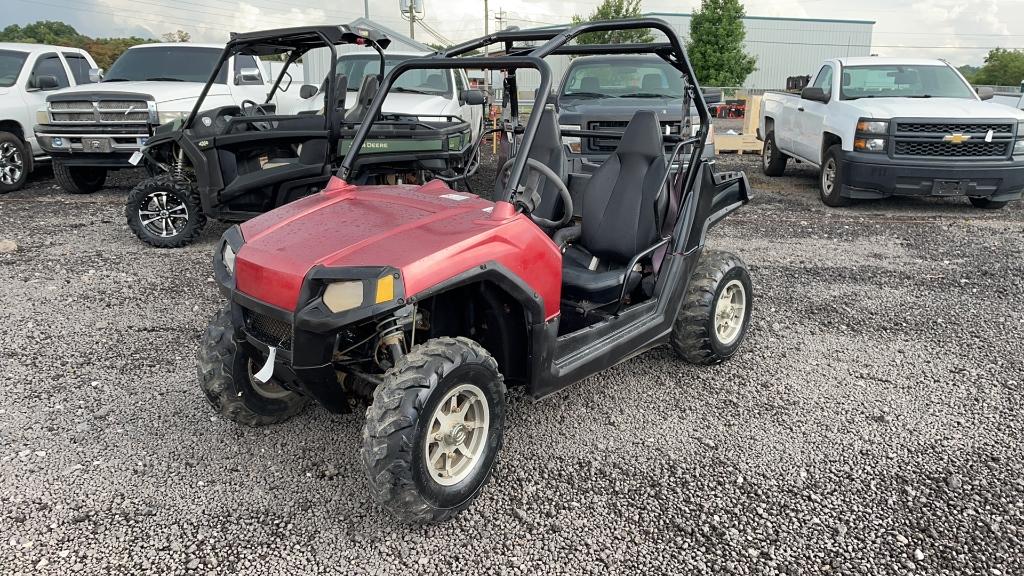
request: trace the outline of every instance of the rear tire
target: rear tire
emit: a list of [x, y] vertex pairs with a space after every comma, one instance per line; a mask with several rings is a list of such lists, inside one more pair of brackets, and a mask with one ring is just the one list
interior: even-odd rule
[[825, 152], [822, 162], [821, 171], [819, 175], [819, 189], [822, 202], [831, 207], [844, 207], [851, 205], [851, 200], [841, 195], [842, 183], [842, 166], [840, 161], [841, 145], [833, 145]]
[[994, 201], [988, 198], [980, 197], [969, 197], [969, 200], [975, 208], [993, 210], [1002, 209], [1009, 203], [1006, 201]]
[[762, 155], [762, 168], [765, 175], [774, 177], [783, 176], [789, 157], [778, 150], [775, 140], [774, 131], [770, 131], [766, 136], [764, 143]]
[[685, 298], [674, 324], [670, 340], [672, 347], [687, 362], [704, 365], [721, 363], [734, 355], [744, 340], [753, 311], [753, 288], [747, 267], [739, 257], [728, 252], [708, 251], [702, 255], [691, 277]]
[[370, 490], [377, 502], [401, 521], [413, 523], [436, 523], [446, 520], [469, 506], [486, 483], [503, 440], [505, 413], [505, 387], [496, 362], [482, 346], [467, 338], [435, 338], [415, 347], [385, 375], [383, 384], [375, 390], [373, 403], [367, 411], [360, 457], [366, 469]]
[[13, 133], [0, 131], [0, 195], [20, 189], [27, 180], [31, 163], [29, 146]]
[[203, 337], [198, 354], [198, 377], [201, 389], [213, 408], [224, 417], [232, 421], [249, 426], [256, 426], [280, 423], [299, 413], [310, 402], [307, 398], [284, 388], [272, 378], [268, 383], [260, 383], [251, 377], [251, 373], [259, 370], [266, 358], [259, 357], [248, 345], [237, 343], [233, 338], [234, 330], [231, 321], [230, 307], [225, 307], [211, 320]]
[[68, 166], [58, 161], [53, 161], [53, 170], [55, 178], [60, 186], [66, 191], [73, 194], [91, 194], [103, 188], [108, 172], [106, 168], [86, 166]]
[[158, 248], [178, 248], [192, 243], [200, 234], [206, 223], [206, 218], [202, 210], [198, 193], [192, 184], [165, 174], [143, 180], [130, 192], [126, 203], [125, 214], [128, 225], [138, 238], [144, 242]]

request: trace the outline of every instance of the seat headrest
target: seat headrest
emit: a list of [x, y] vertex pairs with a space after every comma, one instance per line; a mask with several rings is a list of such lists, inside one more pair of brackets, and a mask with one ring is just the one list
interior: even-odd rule
[[586, 92], [591, 92], [598, 91], [600, 87], [598, 79], [595, 77], [588, 77], [590, 76], [582, 78], [580, 85], [580, 90]]
[[357, 105], [368, 106], [379, 91], [380, 83], [378, 75], [365, 75], [361, 84], [357, 98]]
[[626, 127], [616, 152], [620, 154], [639, 154], [652, 157], [664, 156], [664, 147], [661, 134], [659, 121], [657, 115], [652, 110], [638, 110]]
[[645, 74], [642, 78], [641, 88], [645, 91], [651, 91], [663, 89], [663, 80], [661, 74], [652, 73], [650, 74]]
[[347, 76], [343, 74], [337, 74], [335, 77], [335, 81], [337, 92], [336, 91], [337, 96], [336, 103], [338, 107], [343, 109], [347, 94]]

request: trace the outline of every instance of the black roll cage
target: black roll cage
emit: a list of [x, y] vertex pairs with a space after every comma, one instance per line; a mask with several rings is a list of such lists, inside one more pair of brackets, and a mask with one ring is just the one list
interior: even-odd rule
[[[677, 34], [666, 21], [656, 18], [636, 18], [583, 23], [575, 26], [538, 29], [498, 31], [421, 58], [409, 59], [399, 63], [386, 74], [355, 135], [350, 150], [339, 169], [338, 176], [346, 181], [352, 173], [358, 154], [378, 117], [388, 92], [401, 74], [411, 69], [478, 69], [507, 71], [506, 88], [514, 89], [509, 95], [513, 118], [518, 118], [518, 100], [515, 90], [515, 71], [519, 68], [534, 68], [541, 76], [533, 110], [543, 110], [548, 101], [551, 89], [551, 69], [542, 59], [553, 54], [578, 55], [605, 54], [656, 54], [684, 75], [685, 87], [696, 105], [700, 126], [695, 137], [699, 143], [691, 152], [689, 166], [697, 166], [708, 135], [710, 119], [703, 93], [699, 90], [695, 74]], [[629, 29], [655, 29], [664, 33], [669, 42], [635, 44], [570, 45], [573, 39], [584, 33]], [[505, 189], [498, 197], [511, 202], [522, 189], [519, 183], [526, 165], [527, 154], [516, 154]], [[540, 122], [540, 114], [531, 114], [523, 133], [520, 148], [529, 150]], [[482, 48], [503, 42], [506, 55], [495, 57], [463, 56]], [[686, 190], [696, 182], [698, 170], [688, 170]], [[538, 42], [544, 43], [536, 47], [516, 46], [516, 42]]]

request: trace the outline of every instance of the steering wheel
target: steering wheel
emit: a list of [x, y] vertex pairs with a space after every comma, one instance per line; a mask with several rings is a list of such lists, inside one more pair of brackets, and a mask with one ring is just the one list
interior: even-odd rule
[[[573, 204], [570, 192], [560, 177], [546, 165], [532, 158], [526, 158], [526, 167], [529, 172], [526, 183], [527, 201], [517, 202], [523, 209], [534, 223], [543, 228], [562, 228], [567, 226], [571, 223], [573, 216]], [[560, 220], [551, 220], [534, 215], [532, 211], [540, 204], [541, 198], [538, 190], [543, 179], [556, 184], [563, 206], [563, 214]], [[499, 176], [505, 175], [511, 168], [516, 159], [512, 157], [498, 171]]]
[[[242, 101], [240, 107], [241, 115], [245, 117], [266, 116], [268, 115], [268, 111], [262, 107], [264, 106], [248, 99]], [[250, 124], [258, 130], [262, 131], [274, 128], [270, 122], [254, 122]]]

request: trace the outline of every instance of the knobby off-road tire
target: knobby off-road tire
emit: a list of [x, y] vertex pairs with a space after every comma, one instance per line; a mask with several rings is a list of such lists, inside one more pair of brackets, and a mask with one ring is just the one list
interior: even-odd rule
[[981, 209], [995, 210], [1004, 208], [1008, 203], [1007, 201], [994, 201], [988, 198], [978, 197], [969, 197], [969, 200], [974, 207]]
[[841, 145], [834, 145], [827, 149], [823, 157], [819, 179], [819, 187], [820, 197], [823, 203], [831, 207], [843, 207], [848, 206], [852, 203], [851, 199], [842, 196], [842, 165], [840, 161]]
[[783, 176], [789, 158], [779, 150], [775, 141], [774, 131], [770, 131], [766, 136], [762, 156], [762, 168], [765, 175], [774, 177]]
[[205, 226], [207, 219], [202, 209], [198, 191], [191, 183], [164, 174], [145, 179], [133, 188], [126, 201], [125, 214], [128, 225], [140, 240], [158, 248], [178, 248], [192, 243], [199, 235]]
[[[716, 251], [706, 251], [701, 257], [691, 278], [685, 298], [675, 321], [670, 339], [671, 345], [682, 358], [691, 363], [705, 365], [721, 363], [734, 355], [744, 340], [753, 311], [753, 291], [750, 276], [745, 264], [739, 257], [731, 253]], [[729, 324], [728, 329], [722, 330], [725, 323]]]
[[[496, 362], [482, 346], [467, 338], [444, 338], [432, 339], [415, 347], [385, 375], [383, 384], [375, 390], [373, 403], [367, 411], [360, 457], [366, 469], [370, 490], [377, 502], [403, 522], [434, 523], [444, 521], [469, 506], [489, 478], [493, 464], [503, 442], [505, 415], [505, 386]], [[453, 414], [461, 414], [465, 422], [475, 422], [471, 433], [461, 432], [470, 453], [480, 450], [461, 473], [446, 476], [437, 470], [445, 464], [460, 465], [460, 455], [442, 456], [434, 462], [429, 461], [438, 450], [447, 449], [448, 438], [460, 430], [436, 425], [437, 414], [445, 410], [452, 394], [463, 402], [461, 411], [451, 408]], [[472, 401], [474, 395], [479, 396], [475, 405]]]
[[201, 389], [213, 408], [229, 420], [250, 426], [266, 425], [282, 422], [299, 413], [309, 402], [308, 398], [283, 388], [272, 379], [265, 385], [254, 380], [250, 375], [261, 367], [266, 358], [255, 356], [249, 347], [238, 343], [233, 338], [230, 308], [225, 306], [211, 321], [202, 339], [198, 355], [198, 377]]
[[80, 166], [68, 166], [56, 160], [53, 164], [53, 173], [59, 185], [66, 191], [72, 194], [90, 194], [102, 189], [106, 181], [108, 170], [102, 167]]
[[31, 148], [15, 134], [8, 132], [0, 131], [0, 195], [20, 189], [27, 180], [31, 166]]

